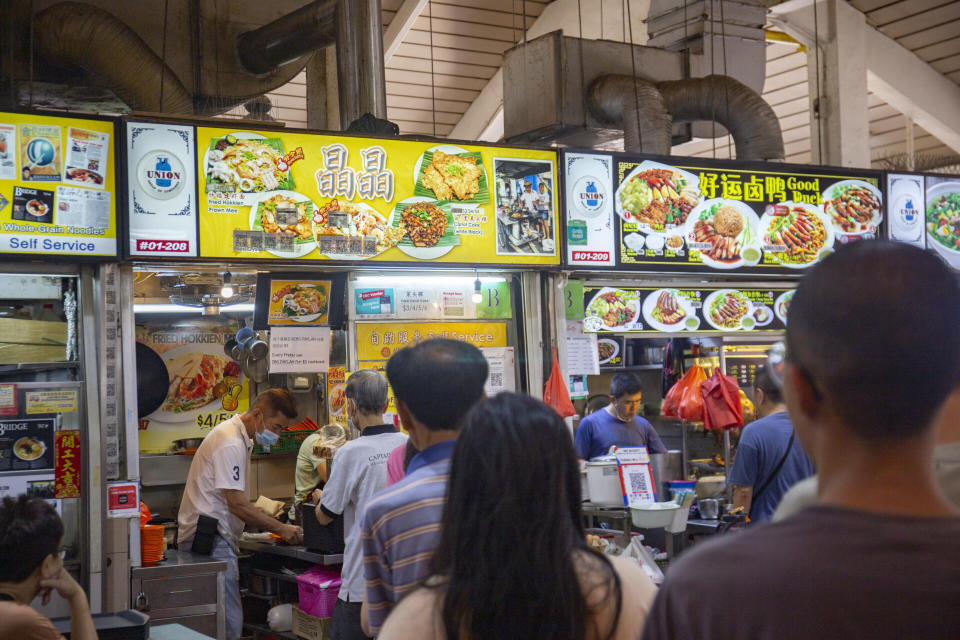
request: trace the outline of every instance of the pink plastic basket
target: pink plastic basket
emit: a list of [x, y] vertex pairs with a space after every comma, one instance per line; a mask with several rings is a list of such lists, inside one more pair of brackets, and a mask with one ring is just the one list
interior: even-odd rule
[[300, 609], [312, 616], [319, 618], [331, 618], [341, 585], [340, 567], [315, 566], [297, 577]]

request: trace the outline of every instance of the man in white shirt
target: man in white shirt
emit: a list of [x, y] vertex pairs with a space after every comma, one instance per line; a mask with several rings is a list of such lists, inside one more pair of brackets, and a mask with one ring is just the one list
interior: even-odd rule
[[263, 446], [275, 444], [281, 431], [292, 424], [297, 415], [294, 398], [284, 389], [271, 389], [260, 394], [248, 411], [221, 423], [204, 438], [192, 461], [178, 515], [178, 547], [190, 551], [196, 538], [200, 515], [216, 520], [216, 532], [211, 557], [227, 562], [225, 598], [227, 637], [231, 639], [242, 636], [242, 609], [239, 592], [237, 546], [245, 524], [278, 534], [290, 545], [302, 541], [302, 529], [282, 523], [256, 509], [249, 500], [247, 482], [253, 437]]
[[406, 442], [407, 437], [397, 431], [392, 424], [383, 424], [383, 417], [388, 405], [388, 384], [383, 375], [375, 371], [366, 370], [351, 374], [345, 390], [348, 415], [353, 425], [361, 431], [360, 437], [345, 444], [336, 452], [330, 476], [316, 510], [317, 521], [325, 526], [342, 514], [344, 521], [345, 550], [341, 577], [342, 582], [331, 625], [331, 637], [335, 640], [361, 640], [368, 637], [361, 630], [361, 610], [366, 588], [363, 570], [363, 557], [359, 523], [369, 497], [386, 487], [387, 469], [386, 463], [392, 450]]
[[524, 210], [531, 214], [535, 214], [537, 211], [537, 205], [540, 200], [540, 195], [532, 190], [532, 183], [529, 181], [524, 181], [524, 190], [520, 195], [520, 200], [523, 206]]

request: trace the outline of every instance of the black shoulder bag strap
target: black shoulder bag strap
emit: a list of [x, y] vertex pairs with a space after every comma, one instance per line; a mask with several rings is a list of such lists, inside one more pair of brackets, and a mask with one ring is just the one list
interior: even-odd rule
[[795, 431], [792, 431], [788, 443], [787, 449], [770, 475], [757, 492], [751, 497], [751, 509], [753, 504], [755, 504], [758, 498], [769, 486], [777, 476], [790, 453], [795, 439]]

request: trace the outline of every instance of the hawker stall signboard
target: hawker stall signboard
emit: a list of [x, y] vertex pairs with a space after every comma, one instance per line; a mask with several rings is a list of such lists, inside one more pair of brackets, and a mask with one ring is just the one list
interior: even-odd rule
[[114, 143], [115, 129], [113, 121], [0, 112], [0, 253], [68, 256], [111, 257], [117, 255], [117, 241]]
[[239, 364], [224, 354], [224, 343], [235, 333], [227, 327], [202, 327], [137, 326], [135, 338], [158, 354], [163, 364], [163, 376], [168, 382], [168, 391], [163, 403], [154, 411], [139, 420], [139, 448], [141, 453], [167, 453], [174, 449], [174, 441], [186, 438], [202, 438], [214, 427], [233, 416], [246, 410], [248, 405], [248, 383]]
[[[586, 333], [612, 333], [747, 332], [751, 334], [785, 330], [789, 308], [794, 292], [793, 288], [728, 288], [706, 287], [678, 288], [641, 288], [585, 287], [584, 292], [585, 311], [582, 330]], [[611, 352], [601, 353], [601, 365], [610, 365]], [[601, 338], [599, 349], [606, 342], [613, 342]]]
[[607, 267], [707, 272], [728, 271], [775, 273], [802, 272], [847, 242], [879, 237], [884, 211], [880, 172], [772, 164], [727, 162], [689, 158], [654, 158], [629, 154], [564, 153], [562, 161], [566, 175], [567, 264], [572, 266]]
[[228, 128], [196, 127], [196, 167], [199, 184], [199, 256], [203, 258], [363, 262], [554, 265], [560, 264], [557, 240], [556, 154], [550, 151], [503, 148], [263, 130], [245, 131]]

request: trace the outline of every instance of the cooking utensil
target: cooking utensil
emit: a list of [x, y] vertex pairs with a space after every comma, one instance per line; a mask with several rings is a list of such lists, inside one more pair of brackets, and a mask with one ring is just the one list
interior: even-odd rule
[[232, 359], [236, 360], [237, 358], [234, 354], [234, 350], [239, 347], [239, 343], [237, 341], [235, 337], [230, 337], [224, 344], [224, 352], [226, 356]]
[[245, 375], [256, 383], [262, 383], [266, 381], [269, 368], [269, 362], [263, 359], [256, 359], [253, 355], [248, 353], [243, 360], [243, 371]]
[[718, 499], [703, 499], [698, 501], [698, 507], [702, 518], [710, 520], [718, 519], [719, 505]]
[[198, 449], [204, 438], [185, 438], [172, 441], [177, 450]]
[[145, 344], [137, 342], [136, 347], [136, 364], [137, 386], [138, 418], [149, 415], [160, 408], [166, 398], [170, 382], [167, 368], [161, 356]]
[[267, 343], [257, 337], [246, 342], [244, 346], [245, 350], [254, 358], [258, 360], [265, 358], [268, 353], [268, 347]]

